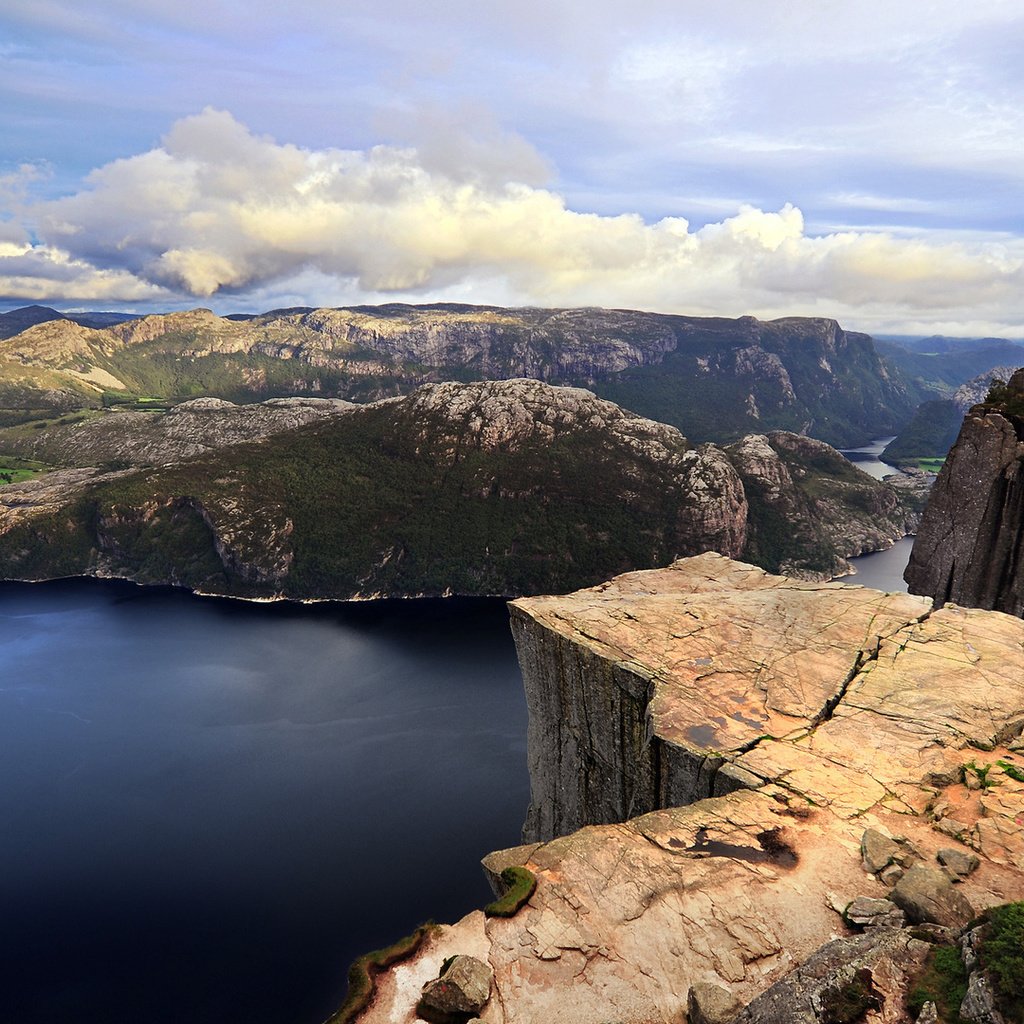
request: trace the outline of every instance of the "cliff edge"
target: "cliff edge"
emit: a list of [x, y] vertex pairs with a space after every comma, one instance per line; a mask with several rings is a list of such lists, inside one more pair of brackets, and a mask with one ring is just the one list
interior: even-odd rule
[[1024, 534], [1024, 369], [1016, 371], [1005, 385], [994, 386], [985, 402], [973, 406], [965, 417], [957, 439], [935, 483], [919, 529], [905, 577], [912, 592], [930, 596], [938, 604], [949, 602], [1024, 616], [1024, 564], [1020, 555]]
[[[947, 607], [937, 611], [924, 599], [839, 584], [797, 582], [707, 553], [562, 597], [519, 599], [511, 607], [530, 708], [530, 763], [533, 793], [526, 845], [485, 859], [492, 874], [511, 864], [525, 865], [538, 882], [527, 902], [510, 918], [474, 913], [435, 934], [410, 960], [385, 970], [361, 1021], [414, 1022], [420, 987], [455, 953], [470, 953], [493, 969], [493, 994], [479, 1014], [481, 1021], [592, 1024], [706, 1020], [709, 1001], [723, 1004], [717, 1020], [912, 1020], [904, 999], [931, 956], [931, 942], [951, 941], [981, 909], [1024, 897], [1024, 622], [996, 613]], [[836, 1017], [830, 1001], [860, 991], [873, 1015]], [[965, 864], [954, 885], [947, 861]]]

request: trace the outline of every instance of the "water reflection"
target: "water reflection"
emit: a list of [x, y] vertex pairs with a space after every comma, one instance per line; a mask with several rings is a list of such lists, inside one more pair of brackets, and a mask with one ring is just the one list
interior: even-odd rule
[[883, 479], [885, 476], [900, 472], [896, 468], [880, 461], [879, 457], [886, 446], [895, 439], [895, 435], [876, 439], [868, 445], [858, 448], [840, 450], [843, 455], [865, 472], [877, 479]]

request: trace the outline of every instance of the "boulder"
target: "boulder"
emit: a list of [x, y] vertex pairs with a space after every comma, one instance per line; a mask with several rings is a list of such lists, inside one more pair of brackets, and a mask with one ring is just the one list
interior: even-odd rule
[[489, 965], [472, 956], [458, 955], [448, 965], [438, 978], [427, 983], [422, 990], [422, 1002], [431, 1009], [447, 1014], [465, 1014], [478, 1015], [489, 999], [493, 977], [493, 970]]
[[901, 852], [899, 845], [892, 839], [875, 829], [869, 828], [863, 834], [861, 842], [861, 854], [865, 870], [872, 874], [877, 874], [897, 859]]
[[862, 1020], [869, 1010], [874, 1012], [876, 1020], [904, 1020], [903, 995], [907, 981], [919, 971], [929, 950], [928, 944], [912, 937], [908, 929], [875, 929], [861, 936], [833, 941], [818, 949], [807, 961], [785, 976], [752, 1001], [734, 1020], [734, 1024], [816, 1024], [827, 1021]]
[[734, 994], [722, 986], [711, 983], [698, 982], [690, 987], [687, 999], [688, 1024], [728, 1024], [743, 1007]]
[[881, 926], [900, 927], [906, 922], [903, 912], [888, 899], [877, 899], [859, 895], [846, 909], [844, 916], [848, 923], [863, 928], [869, 928]]
[[978, 856], [955, 848], [942, 848], [937, 851], [936, 855], [938, 862], [959, 878], [966, 878], [978, 868], [980, 863]]
[[916, 866], [909, 869], [892, 889], [891, 900], [903, 910], [912, 923], [933, 923], [955, 929], [962, 929], [975, 915], [974, 908], [942, 872], [921, 866]]
[[1006, 1020], [997, 1008], [995, 995], [990, 982], [981, 971], [975, 971], [970, 977], [967, 992], [960, 1008], [960, 1017], [974, 1024], [1007, 1024]]

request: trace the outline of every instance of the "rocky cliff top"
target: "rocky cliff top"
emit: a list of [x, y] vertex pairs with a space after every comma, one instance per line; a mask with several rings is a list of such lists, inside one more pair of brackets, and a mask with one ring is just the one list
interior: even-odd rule
[[417, 390], [406, 403], [409, 415], [422, 420], [427, 431], [458, 435], [462, 443], [488, 450], [500, 447], [514, 449], [529, 441], [552, 440], [555, 436], [592, 431], [606, 432], [613, 439], [650, 458], [661, 459], [681, 456], [690, 446], [677, 428], [639, 416], [584, 389], [571, 387], [553, 387], [533, 379], [513, 379], [465, 384], [456, 383], [428, 384]]
[[[604, 795], [644, 781], [637, 766], [644, 760], [652, 798], [670, 802], [619, 822], [584, 826], [564, 836], [492, 855], [484, 862], [492, 872], [523, 863], [538, 879], [534, 894], [512, 918], [492, 918], [476, 913], [441, 931], [411, 960], [386, 972], [364, 1022], [412, 1023], [419, 989], [452, 953], [469, 952], [494, 968], [494, 995], [479, 1016], [486, 1022], [657, 1022], [695, 1017], [710, 993], [731, 1008], [713, 1020], [834, 1021], [828, 1003], [857, 977], [873, 1001], [870, 1020], [910, 1023], [905, 998], [929, 954], [929, 941], [949, 941], [979, 909], [1024, 897], [1024, 622], [995, 613], [948, 608], [933, 612], [928, 601], [841, 585], [797, 583], [715, 555], [702, 555], [661, 570], [631, 573], [574, 595], [519, 600], [511, 606], [531, 713], [531, 776], [535, 798], [571, 804], [590, 778]], [[703, 784], [686, 807], [670, 800], [685, 774]], [[649, 720], [646, 731], [633, 729], [636, 708]], [[908, 921], [927, 926], [915, 932], [898, 927]]]
[[625, 575], [599, 587], [565, 596], [519, 599], [512, 608], [549, 630], [650, 680], [652, 691], [649, 708], [653, 736], [704, 753], [743, 755], [764, 738], [773, 743], [807, 739], [810, 732], [833, 714], [859, 667], [876, 658], [882, 641], [931, 611], [926, 599], [833, 583], [812, 584], [795, 581], [710, 553], [655, 571]]

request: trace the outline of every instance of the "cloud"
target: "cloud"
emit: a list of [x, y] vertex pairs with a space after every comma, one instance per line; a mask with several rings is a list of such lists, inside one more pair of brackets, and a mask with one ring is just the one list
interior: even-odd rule
[[91, 304], [106, 301], [118, 303], [147, 302], [165, 302], [174, 296], [167, 290], [137, 277], [129, 272], [116, 269], [99, 269], [85, 261], [73, 258], [67, 252], [47, 246], [9, 243], [0, 240], [0, 295], [21, 301], [75, 301]]
[[1016, 237], [939, 239], [877, 232], [842, 231], [818, 237], [808, 234], [801, 211], [789, 203], [772, 212], [745, 205], [728, 217], [694, 230], [681, 216], [648, 222], [634, 212], [610, 216], [572, 210], [558, 193], [521, 180], [539, 170], [528, 147], [462, 145], [450, 160], [410, 147], [377, 146], [366, 150], [305, 149], [253, 133], [226, 112], [209, 109], [175, 123], [158, 148], [96, 169], [77, 193], [20, 209], [39, 244], [12, 240], [0, 253], [0, 292], [14, 298], [137, 301], [232, 298], [234, 307], [262, 295], [306, 293], [305, 303], [445, 298], [559, 305], [625, 306], [703, 314], [767, 316], [814, 313], [834, 315], [853, 325], [888, 326], [933, 320], [1016, 324], [1024, 314], [1024, 243]]

